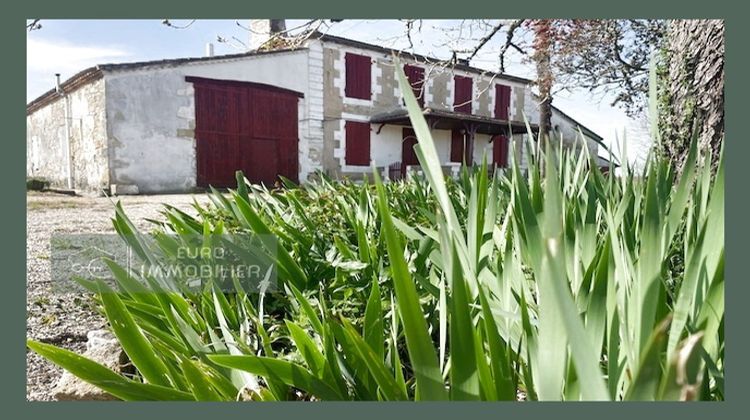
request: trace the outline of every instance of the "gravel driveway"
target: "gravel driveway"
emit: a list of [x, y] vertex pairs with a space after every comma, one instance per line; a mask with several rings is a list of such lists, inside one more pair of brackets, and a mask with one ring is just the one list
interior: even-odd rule
[[[40, 193], [30, 192], [27, 197], [27, 338], [54, 344], [81, 353], [85, 348], [86, 334], [89, 330], [103, 328], [105, 320], [95, 312], [88, 297], [84, 295], [65, 295], [51, 292], [50, 269], [50, 238], [53, 233], [115, 233], [110, 219], [114, 216], [114, 208], [109, 198], [99, 197], [77, 197], [51, 193]], [[151, 196], [127, 196], [119, 197], [127, 214], [141, 231], [149, 231], [151, 224], [146, 219], [163, 219], [159, 213], [164, 202], [194, 215], [192, 207], [193, 197], [203, 204], [209, 201], [205, 195], [155, 195]], [[52, 400], [51, 392], [61, 374], [61, 369], [47, 362], [32, 352], [27, 352], [27, 400]]]

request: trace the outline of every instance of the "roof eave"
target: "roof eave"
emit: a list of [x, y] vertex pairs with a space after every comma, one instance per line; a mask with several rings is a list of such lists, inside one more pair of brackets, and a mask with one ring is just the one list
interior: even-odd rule
[[[100, 79], [103, 77], [103, 71], [98, 65], [82, 70], [59, 85], [63, 92], [71, 92], [83, 86]], [[52, 88], [27, 104], [26, 111], [28, 115], [62, 97], [61, 93], [58, 93], [57, 88]]]
[[592, 130], [588, 128], [558, 108], [553, 105], [552, 107], [554, 111], [558, 112], [560, 114], [566, 119], [578, 127], [584, 135], [586, 135], [591, 138], [596, 142], [606, 147], [603, 142], [603, 137], [599, 135]]
[[[514, 121], [503, 120], [471, 114], [466, 114], [452, 111], [429, 108], [425, 108], [422, 112], [424, 117], [428, 120], [439, 121], [448, 121], [468, 123], [472, 124], [479, 128], [479, 132], [485, 134], [501, 134], [510, 132], [514, 134], [526, 133], [529, 127], [535, 133], [538, 129], [537, 125], [531, 124], [528, 128], [525, 123]], [[411, 125], [410, 119], [407, 111], [401, 107], [390, 111], [374, 115], [370, 119], [371, 124], [390, 124], [407, 126]]]

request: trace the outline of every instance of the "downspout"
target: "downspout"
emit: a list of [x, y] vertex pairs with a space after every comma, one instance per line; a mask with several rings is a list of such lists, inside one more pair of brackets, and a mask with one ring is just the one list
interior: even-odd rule
[[55, 73], [56, 81], [56, 91], [63, 100], [64, 102], [64, 115], [65, 124], [64, 147], [66, 154], [66, 172], [67, 188], [71, 190], [74, 189], [72, 171], [72, 156], [70, 136], [70, 123], [71, 119], [69, 98], [62, 89], [60, 82], [60, 73]]

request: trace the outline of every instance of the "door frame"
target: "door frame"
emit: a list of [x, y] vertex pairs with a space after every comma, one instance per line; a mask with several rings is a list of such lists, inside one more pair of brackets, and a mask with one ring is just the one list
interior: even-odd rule
[[[194, 90], [199, 85], [206, 85], [219, 88], [247, 88], [266, 91], [267, 92], [293, 96], [299, 99], [304, 97], [304, 93], [293, 90], [263, 83], [223, 79], [218, 79], [193, 76], [186, 76], [185, 81], [193, 84]], [[297, 133], [292, 144], [280, 144], [278, 149], [279, 155], [278, 157], [280, 168], [285, 168], [285, 163], [289, 173], [289, 178], [295, 182], [299, 182], [299, 175], [300, 171], [299, 164], [299, 115], [297, 115]], [[195, 148], [195, 163], [196, 185], [200, 187], [207, 187], [210, 183], [202, 178], [199, 172], [199, 149], [197, 136], [200, 129], [198, 126], [198, 120], [197, 101], [194, 101], [194, 108], [196, 125], [194, 130]], [[289, 150], [288, 146], [292, 146], [293, 150]]]

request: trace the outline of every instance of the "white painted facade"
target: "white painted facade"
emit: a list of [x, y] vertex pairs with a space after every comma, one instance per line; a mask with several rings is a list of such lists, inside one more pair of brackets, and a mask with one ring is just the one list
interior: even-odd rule
[[[307, 51], [302, 50], [293, 52], [248, 57], [223, 61], [206, 61], [165, 68], [144, 68], [105, 74], [107, 103], [108, 134], [110, 141], [110, 167], [112, 184], [136, 185], [141, 193], [187, 191], [196, 187], [196, 164], [194, 131], [195, 125], [195, 106], [193, 84], [184, 80], [188, 76], [269, 84], [304, 93], [308, 90]], [[305, 146], [309, 144], [309, 128], [302, 122], [299, 126], [299, 161], [305, 166], [310, 165], [306, 159]], [[304, 122], [308, 119], [306, 97], [299, 102], [300, 119]]]

